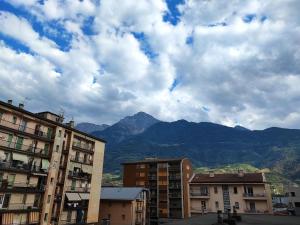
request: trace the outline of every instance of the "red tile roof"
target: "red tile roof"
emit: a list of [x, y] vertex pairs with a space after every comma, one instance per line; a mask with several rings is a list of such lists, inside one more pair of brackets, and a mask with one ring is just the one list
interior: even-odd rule
[[239, 176], [237, 173], [233, 174], [225, 173], [223, 174], [214, 174], [213, 178], [212, 176], [211, 178], [209, 174], [195, 174], [195, 175], [191, 181], [190, 183], [264, 183], [263, 174], [261, 173], [244, 173], [244, 175], [243, 176]]

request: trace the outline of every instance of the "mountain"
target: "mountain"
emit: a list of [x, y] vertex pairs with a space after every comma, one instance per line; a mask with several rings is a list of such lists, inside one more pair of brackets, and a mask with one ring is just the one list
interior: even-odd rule
[[[110, 172], [117, 171], [121, 169], [120, 163], [130, 160], [142, 159], [145, 157], [188, 157], [192, 162], [195, 168], [204, 166], [213, 167], [237, 163], [246, 163], [259, 168], [269, 168], [278, 173], [283, 174], [293, 180], [300, 180], [300, 130], [295, 129], [271, 128], [263, 130], [252, 130], [238, 129], [217, 124], [204, 122], [198, 123], [190, 122], [183, 120], [172, 122], [157, 122], [145, 129], [139, 133], [131, 132], [130, 135], [126, 135], [126, 126], [114, 125], [101, 132], [102, 135], [109, 132], [108, 140], [111, 141], [107, 146], [105, 156], [105, 164], [105, 171]], [[112, 128], [114, 128], [114, 132], [110, 132]]]
[[132, 116], [128, 116], [122, 119], [118, 122], [109, 127], [102, 131], [97, 131], [91, 132], [92, 135], [105, 139], [108, 143], [108, 145], [112, 145], [120, 142], [132, 136], [137, 135], [143, 132], [148, 128], [154, 124], [160, 122], [160, 121], [156, 119], [152, 116], [144, 112], [138, 112]]
[[239, 125], [238, 125], [233, 128], [244, 131], [249, 131], [249, 129]]
[[106, 124], [98, 125], [92, 123], [88, 123], [84, 122], [86, 123], [80, 123], [76, 126], [76, 130], [77, 129], [83, 132], [90, 133], [97, 131], [101, 131], [107, 128], [108, 127], [110, 126]]

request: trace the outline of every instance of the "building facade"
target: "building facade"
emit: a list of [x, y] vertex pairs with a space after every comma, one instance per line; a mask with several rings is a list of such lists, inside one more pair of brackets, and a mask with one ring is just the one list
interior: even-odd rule
[[296, 215], [300, 215], [300, 187], [293, 186], [289, 186], [287, 189], [288, 203], [288, 204], [292, 206], [295, 210]]
[[105, 221], [109, 221], [109, 225], [149, 225], [149, 217], [147, 214], [147, 199], [149, 194], [147, 189], [134, 187], [130, 188], [122, 187], [103, 187], [101, 193], [101, 208], [99, 213], [100, 217], [100, 221], [104, 222]]
[[211, 212], [216, 212], [219, 210], [226, 212], [230, 208], [232, 213], [234, 207], [238, 213], [272, 213], [272, 202], [271, 193], [269, 185], [266, 181], [263, 173], [244, 173], [242, 170], [234, 174], [215, 174], [212, 172], [208, 174], [195, 174], [191, 179], [189, 183], [190, 201], [190, 213], [193, 214]]
[[149, 210], [151, 223], [156, 224], [158, 218], [185, 218], [189, 216], [189, 206], [188, 181], [192, 175], [192, 167], [190, 161], [185, 158], [180, 159], [147, 159], [140, 161], [124, 163], [123, 185], [126, 187], [140, 186], [149, 189], [150, 193], [150, 197]]
[[80, 222], [84, 224], [94, 224], [98, 222], [100, 192], [105, 142], [72, 128], [74, 123], [64, 124], [61, 116], [48, 112], [32, 113], [23, 109], [24, 105], [14, 106], [11, 101], [7, 103], [0, 101], [0, 224], [4, 225], [19, 224], [32, 224], [49, 225], [76, 224]]

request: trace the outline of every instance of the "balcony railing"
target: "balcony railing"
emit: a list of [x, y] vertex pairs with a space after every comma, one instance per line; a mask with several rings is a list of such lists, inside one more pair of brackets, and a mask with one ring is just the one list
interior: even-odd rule
[[83, 221], [79, 221], [76, 219], [71, 219], [69, 220], [61, 220], [59, 224], [63, 225], [66, 224], [86, 224], [86, 222], [87, 224], [86, 219], [82, 220]]
[[179, 175], [170, 175], [169, 178], [169, 180], [180, 180], [181, 178], [181, 176]]
[[34, 191], [41, 192], [45, 190], [45, 185], [39, 185], [39, 186], [36, 184], [29, 184], [25, 182], [19, 182], [9, 183], [9, 181], [5, 179], [1, 181], [0, 182], [0, 190], [2, 189], [6, 191], [15, 190], [19, 190], [21, 192]]
[[90, 165], [94, 164], [93, 163], [93, 161], [89, 159], [86, 158], [86, 159], [83, 157], [77, 157], [72, 155], [70, 158], [70, 160], [75, 162], [82, 163]]
[[46, 157], [48, 157], [49, 151], [46, 149], [37, 148], [31, 145], [28, 145], [20, 144], [16, 142], [10, 142], [2, 140], [0, 140], [0, 146], [1, 146], [13, 149], [20, 152], [21, 153], [27, 153], [31, 154], [42, 155]]
[[87, 145], [89, 144], [84, 144], [79, 142], [75, 142], [74, 140], [73, 144], [73, 148], [74, 147], [84, 150], [92, 152], [94, 152], [94, 150], [93, 146]]
[[256, 194], [252, 193], [244, 193], [243, 196], [249, 198], [259, 198], [266, 197], [266, 194], [264, 193], [256, 193], [258, 194], [254, 193]]
[[191, 196], [204, 197], [209, 197], [210, 194], [207, 192], [192, 191], [190, 193]]
[[18, 123], [14, 123], [5, 119], [2, 118], [0, 121], [0, 125], [19, 131], [30, 134], [40, 137], [48, 139], [52, 139], [52, 131], [50, 132], [46, 132], [39, 129], [32, 128], [28, 127], [25, 125]]
[[169, 197], [172, 198], [181, 198], [181, 194], [179, 193], [169, 193]]
[[11, 170], [21, 172], [34, 173], [47, 174], [48, 172], [47, 170], [43, 169], [39, 166], [32, 166], [28, 164], [17, 164], [10, 162], [6, 162], [0, 161], [0, 170]]
[[79, 179], [90, 180], [91, 178], [91, 174], [89, 174], [81, 172], [69, 171], [68, 175], [71, 177]]
[[181, 189], [181, 185], [174, 184], [170, 184], [169, 187], [169, 189]]
[[90, 192], [90, 187], [78, 187], [68, 186], [67, 189], [68, 192]]
[[25, 204], [21, 203], [9, 203], [7, 207], [3, 205], [2, 204], [2, 208], [0, 208], [0, 211], [17, 210], [37, 210], [38, 208], [39, 207], [34, 207], [34, 203], [29, 203]]

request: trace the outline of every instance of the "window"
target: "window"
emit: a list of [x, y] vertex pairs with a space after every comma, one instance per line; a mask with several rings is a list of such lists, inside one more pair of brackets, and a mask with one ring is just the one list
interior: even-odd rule
[[137, 181], [136, 184], [138, 186], [144, 186], [145, 184], [145, 182], [143, 181]]
[[15, 116], [13, 116], [13, 120], [12, 123], [15, 124], [17, 123], [17, 117]]
[[79, 152], [75, 152], [75, 160], [78, 161], [79, 161], [80, 152], [79, 154]]
[[237, 187], [234, 187], [234, 194], [238, 194], [238, 190]]
[[45, 213], [44, 217], [44, 221], [47, 221], [48, 219], [48, 213]]
[[51, 197], [51, 195], [48, 195], [47, 199], [47, 203], [50, 203]]
[[295, 192], [291, 192], [291, 197], [296, 197]]
[[59, 145], [56, 145], [56, 152], [59, 152]]
[[122, 217], [123, 220], [125, 220], [125, 214], [123, 214]]
[[111, 217], [111, 214], [108, 214], [108, 219], [112, 218]]
[[71, 185], [71, 190], [75, 190], [76, 184], [76, 180], [73, 179]]
[[61, 137], [62, 136], [62, 132], [63, 131], [59, 130], [58, 135], [58, 137]]
[[0, 121], [1, 121], [4, 113], [0, 111]]
[[144, 169], [145, 168], [145, 164], [141, 164], [140, 167], [142, 169]]
[[214, 193], [217, 194], [218, 192], [218, 190], [217, 186], [214, 186]]
[[219, 202], [217, 201], [216, 200], [215, 205], [216, 209], [219, 209]]
[[34, 198], [34, 202], [33, 207], [38, 207], [39, 206], [40, 194], [35, 194]]
[[239, 202], [235, 202], [234, 208], [235, 207], [237, 209], [239, 209]]
[[87, 163], [88, 155], [86, 154], [84, 154], [84, 163]]
[[50, 183], [53, 184], [54, 178], [51, 178]]
[[139, 172], [135, 174], [137, 175], [135, 176], [140, 177], [145, 177], [145, 173], [143, 172]]
[[122, 203], [122, 207], [125, 208], [126, 207], [126, 203]]

